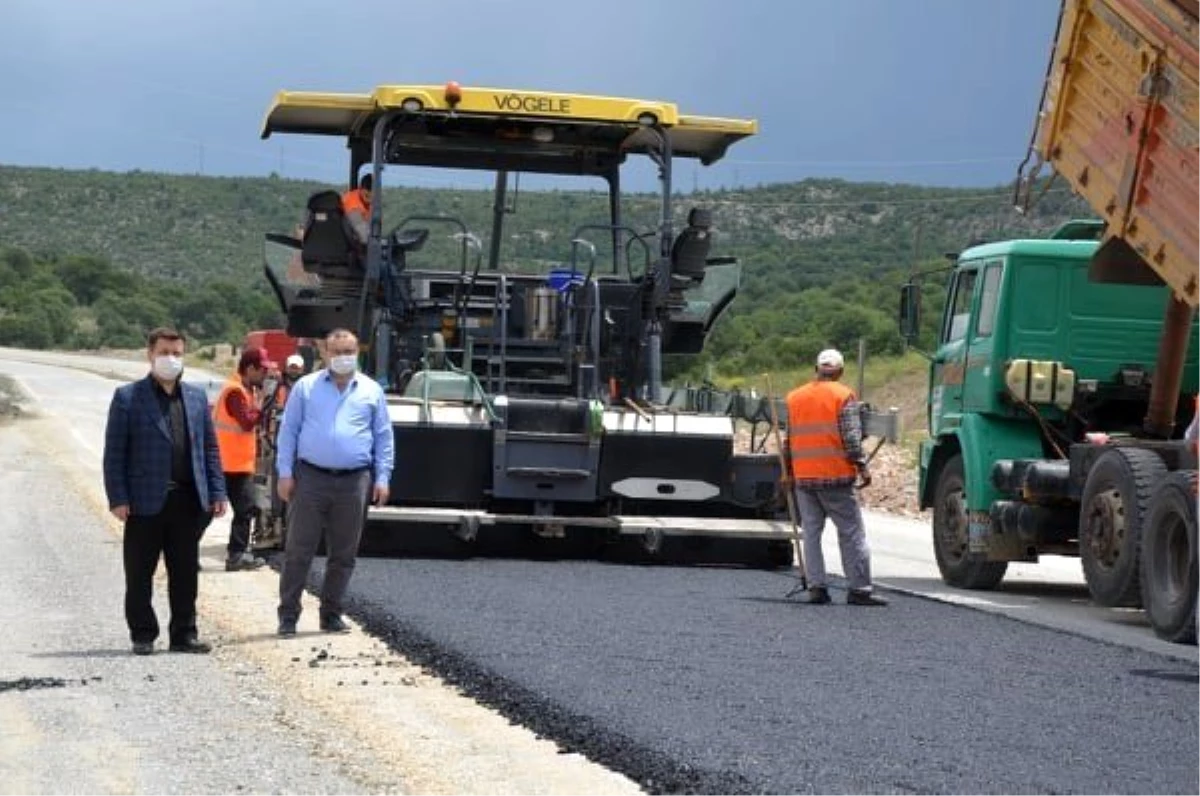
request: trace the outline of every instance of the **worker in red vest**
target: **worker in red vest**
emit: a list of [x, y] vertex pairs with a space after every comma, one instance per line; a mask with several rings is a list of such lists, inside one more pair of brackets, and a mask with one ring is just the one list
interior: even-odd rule
[[224, 386], [214, 406], [213, 413], [221, 461], [233, 514], [227, 550], [226, 571], [257, 569], [267, 562], [249, 552], [250, 530], [256, 503], [254, 479], [257, 455], [257, 427], [262, 418], [260, 392], [268, 373], [276, 368], [265, 349], [256, 347], [243, 350], [235, 373]]
[[808, 603], [830, 604], [821, 540], [826, 518], [832, 519], [837, 529], [843, 567], [849, 583], [848, 604], [870, 606], [887, 605], [886, 601], [873, 593], [870, 570], [870, 556], [855, 486], [869, 486], [870, 476], [862, 449], [862, 427], [859, 403], [853, 391], [840, 383], [845, 361], [838, 350], [827, 349], [818, 354], [815, 380], [791, 391], [786, 398], [790, 469], [803, 531], [804, 554], [809, 584]]

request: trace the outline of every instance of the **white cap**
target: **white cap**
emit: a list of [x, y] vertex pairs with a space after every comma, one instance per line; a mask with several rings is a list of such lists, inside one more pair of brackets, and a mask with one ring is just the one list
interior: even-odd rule
[[827, 349], [820, 352], [817, 357], [816, 364], [819, 369], [828, 370], [840, 370], [844, 368], [844, 360], [842, 354], [835, 349]]
[[298, 354], [293, 354], [288, 356], [285, 362], [285, 367], [290, 367], [294, 366], [302, 368], [304, 367], [304, 360], [302, 356]]

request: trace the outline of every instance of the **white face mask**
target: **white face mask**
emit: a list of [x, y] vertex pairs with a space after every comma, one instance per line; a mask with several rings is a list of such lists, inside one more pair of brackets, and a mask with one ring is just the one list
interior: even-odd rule
[[179, 377], [183, 370], [183, 361], [181, 357], [166, 355], [154, 357], [153, 366], [153, 372], [159, 378], [165, 381], [173, 381]]
[[338, 375], [345, 375], [352, 374], [357, 368], [357, 355], [339, 355], [331, 357], [329, 366], [331, 371]]

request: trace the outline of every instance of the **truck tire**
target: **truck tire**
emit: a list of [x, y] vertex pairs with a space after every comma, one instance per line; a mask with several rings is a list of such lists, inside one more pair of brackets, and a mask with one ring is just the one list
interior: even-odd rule
[[1192, 488], [1196, 471], [1181, 471], [1170, 474], [1154, 491], [1143, 531], [1141, 550], [1141, 595], [1147, 617], [1158, 636], [1174, 643], [1195, 643], [1197, 631], [1197, 591], [1198, 587], [1196, 498]]
[[1007, 568], [1007, 562], [982, 561], [968, 556], [968, 515], [966, 500], [964, 470], [962, 456], [957, 454], [945, 462], [938, 475], [933, 510], [933, 542], [936, 561], [944, 582], [954, 587], [977, 590], [992, 590], [1002, 581]]
[[1153, 452], [1141, 449], [1117, 447], [1099, 457], [1088, 474], [1081, 499], [1078, 542], [1084, 575], [1092, 597], [1097, 604], [1108, 607], [1139, 607], [1141, 601], [1139, 564], [1142, 530], [1151, 505], [1151, 495], [1156, 484], [1166, 479], [1167, 471], [1161, 459]]

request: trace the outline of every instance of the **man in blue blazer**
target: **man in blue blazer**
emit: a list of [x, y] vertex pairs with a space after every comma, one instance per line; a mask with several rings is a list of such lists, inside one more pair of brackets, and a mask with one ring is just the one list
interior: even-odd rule
[[123, 554], [126, 584], [125, 613], [135, 655], [151, 655], [160, 628], [152, 604], [153, 578], [160, 556], [166, 561], [170, 609], [169, 650], [176, 652], [207, 653], [211, 647], [197, 638], [195, 602], [197, 597], [200, 534], [213, 516], [221, 517], [229, 507], [215, 432], [204, 389], [180, 381], [186, 340], [182, 334], [170, 328], [157, 328], [149, 334], [147, 354], [152, 369], [146, 377], [116, 389], [109, 410], [103, 459], [104, 481], [111, 513], [124, 524]]

